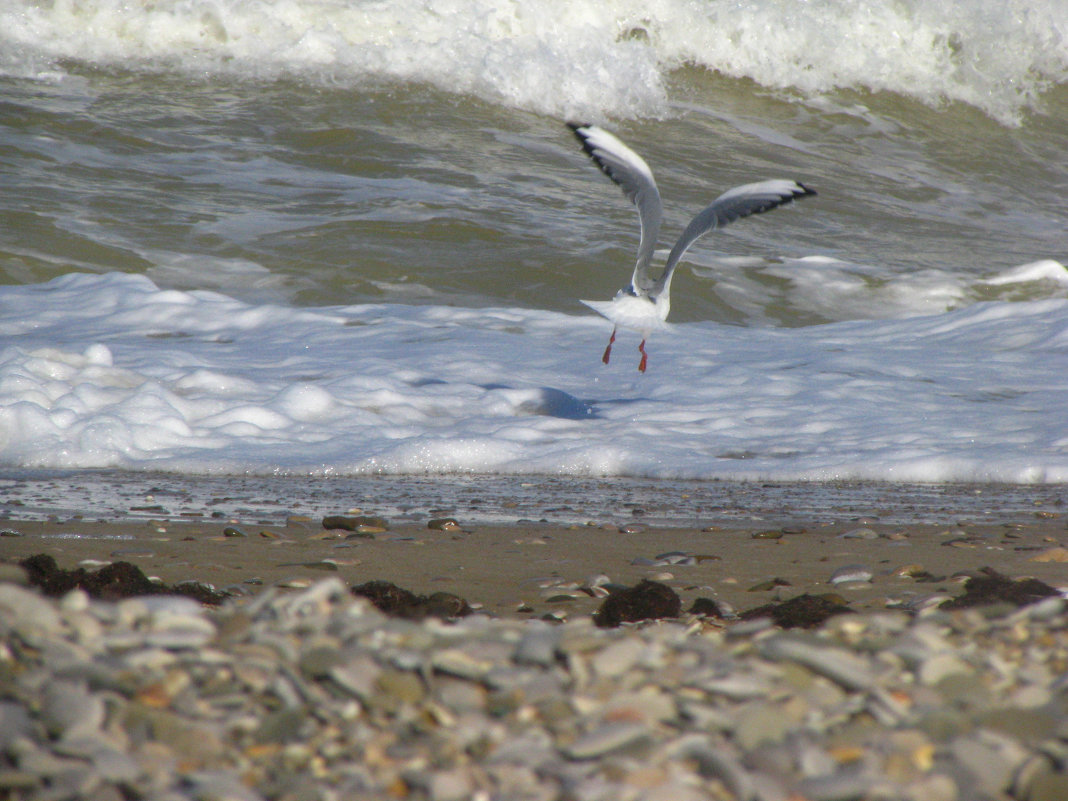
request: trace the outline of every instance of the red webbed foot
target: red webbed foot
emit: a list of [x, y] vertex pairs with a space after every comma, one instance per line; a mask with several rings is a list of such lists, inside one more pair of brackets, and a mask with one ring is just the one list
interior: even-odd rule
[[615, 340], [616, 336], [616, 329], [614, 328], [612, 333], [608, 344], [605, 350], [602, 358], [602, 362], [607, 365], [609, 363], [612, 346]]

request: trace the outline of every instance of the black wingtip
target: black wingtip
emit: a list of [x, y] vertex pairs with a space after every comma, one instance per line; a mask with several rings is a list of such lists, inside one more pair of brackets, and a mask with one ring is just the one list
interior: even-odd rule
[[591, 143], [590, 138], [585, 129], [592, 127], [590, 123], [582, 123], [568, 122], [567, 125], [571, 130], [581, 145], [583, 150], [608, 177], [615, 182], [619, 183], [606, 164], [599, 156], [595, 148]]
[[797, 181], [797, 185], [804, 191], [794, 196], [798, 199], [805, 197], [817, 196], [818, 195], [817, 191]]
[[586, 123], [567, 122], [566, 125], [572, 132], [583, 147], [586, 153], [592, 157], [593, 153], [592, 149], [589, 144], [588, 138], [582, 130], [587, 129], [591, 126]]

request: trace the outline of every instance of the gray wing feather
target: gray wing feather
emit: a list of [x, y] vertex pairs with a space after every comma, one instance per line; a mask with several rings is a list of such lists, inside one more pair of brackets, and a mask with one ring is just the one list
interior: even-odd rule
[[691, 245], [706, 233], [741, 218], [766, 212], [798, 199], [816, 195], [815, 191], [797, 182], [786, 180], [770, 180], [736, 187], [727, 191], [694, 217], [681, 235], [669, 254], [663, 274], [655, 283], [654, 293], [659, 294], [670, 282], [672, 273]]
[[582, 145], [584, 150], [607, 176], [622, 188], [625, 195], [637, 208], [641, 229], [641, 238], [632, 283], [637, 288], [647, 292], [655, 283], [648, 277], [648, 270], [654, 253], [662, 219], [662, 202], [651, 170], [644, 160], [615, 136], [597, 126], [568, 123], [571, 129]]

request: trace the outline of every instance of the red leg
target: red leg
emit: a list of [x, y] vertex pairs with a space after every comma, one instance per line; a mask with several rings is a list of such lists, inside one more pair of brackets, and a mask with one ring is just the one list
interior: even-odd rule
[[605, 350], [602, 358], [602, 362], [607, 365], [609, 363], [612, 346], [615, 340], [616, 336], [616, 329], [614, 328], [612, 333], [608, 344]]
[[647, 354], [645, 350], [645, 340], [643, 339], [639, 346], [639, 350], [642, 354], [640, 362], [638, 368], [639, 372], [644, 373], [646, 369], [647, 363]]

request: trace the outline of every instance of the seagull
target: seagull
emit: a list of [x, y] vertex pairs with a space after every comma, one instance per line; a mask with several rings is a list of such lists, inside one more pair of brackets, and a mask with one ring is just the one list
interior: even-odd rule
[[645, 160], [610, 132], [594, 125], [568, 123], [584, 150], [607, 176], [622, 188], [625, 195], [637, 208], [641, 229], [637, 260], [631, 280], [611, 301], [580, 301], [615, 324], [602, 360], [607, 365], [619, 326], [641, 333], [639, 372], [645, 373], [648, 359], [644, 343], [654, 330], [664, 328], [670, 307], [670, 286], [675, 269], [690, 246], [707, 232], [749, 215], [763, 213], [795, 200], [816, 195], [815, 191], [797, 182], [789, 180], [770, 180], [738, 186], [725, 192], [691, 220], [669, 253], [664, 269], [659, 278], [652, 279], [649, 273], [662, 219], [662, 202], [651, 170]]

